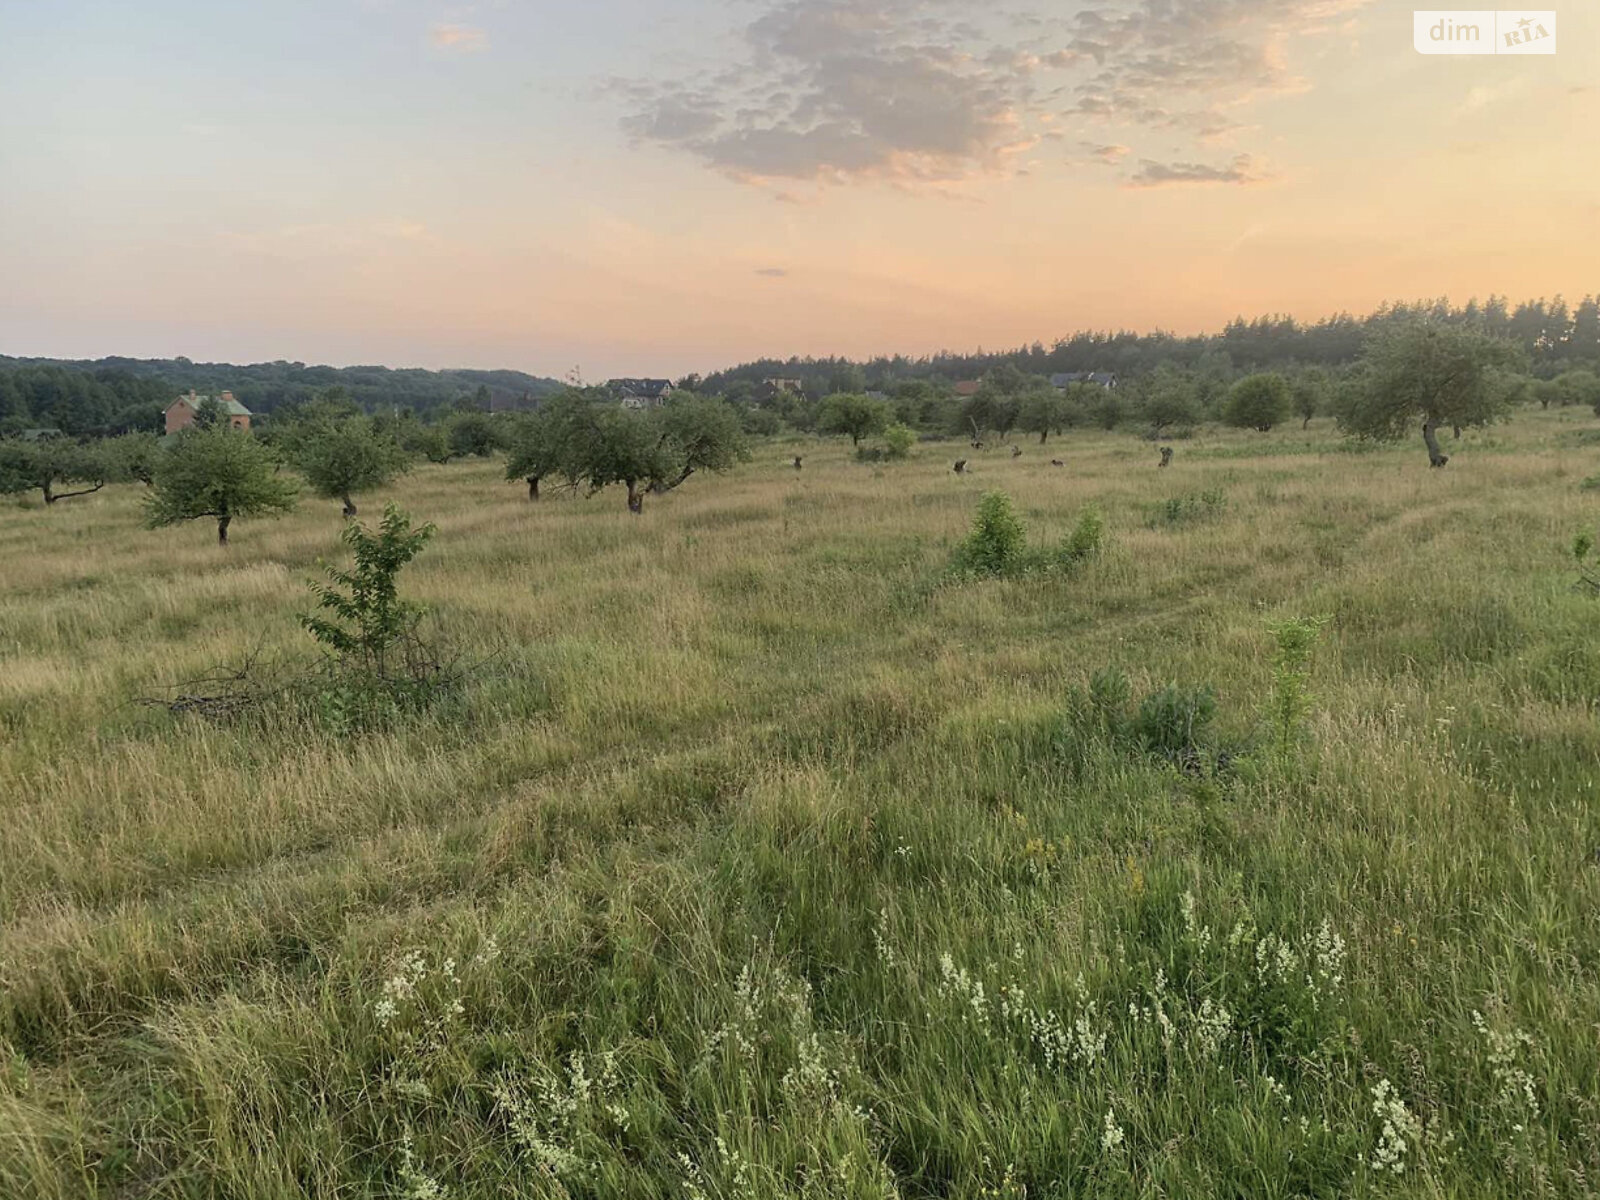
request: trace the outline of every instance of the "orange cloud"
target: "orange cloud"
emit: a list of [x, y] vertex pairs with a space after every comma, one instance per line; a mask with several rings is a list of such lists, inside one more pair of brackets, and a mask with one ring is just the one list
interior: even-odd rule
[[434, 46], [447, 50], [465, 52], [475, 52], [487, 48], [488, 42], [487, 34], [483, 30], [467, 26], [450, 24], [435, 25], [430, 33], [430, 40]]

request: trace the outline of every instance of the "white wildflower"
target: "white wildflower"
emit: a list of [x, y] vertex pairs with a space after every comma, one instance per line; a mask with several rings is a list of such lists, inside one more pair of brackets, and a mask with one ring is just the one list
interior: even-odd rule
[[1125, 1139], [1124, 1132], [1117, 1122], [1113, 1108], [1108, 1107], [1104, 1120], [1101, 1142], [1102, 1150], [1107, 1153], [1115, 1153], [1123, 1146]]

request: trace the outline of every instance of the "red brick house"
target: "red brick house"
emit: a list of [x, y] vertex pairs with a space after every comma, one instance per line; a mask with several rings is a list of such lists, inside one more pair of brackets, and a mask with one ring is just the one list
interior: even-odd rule
[[[173, 434], [192, 425], [201, 406], [213, 397], [200, 397], [193, 390], [186, 396], [180, 397], [165, 410], [165, 427], [167, 435]], [[214, 398], [221, 407], [233, 429], [249, 430], [253, 414], [227, 390]]]

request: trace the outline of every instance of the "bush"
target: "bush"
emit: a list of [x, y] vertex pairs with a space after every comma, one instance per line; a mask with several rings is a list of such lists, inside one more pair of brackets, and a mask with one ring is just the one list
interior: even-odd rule
[[[1077, 733], [1080, 758], [1087, 742], [1099, 742], [1131, 754], [1153, 754], [1188, 770], [1202, 765], [1210, 748], [1210, 728], [1217, 709], [1215, 691], [1209, 686], [1189, 688], [1173, 683], [1147, 695], [1132, 708], [1132, 690], [1128, 677], [1119, 667], [1111, 666], [1094, 673], [1086, 690], [1074, 687], [1067, 700], [1066, 724]], [[1217, 753], [1214, 760], [1219, 764], [1230, 755]]]
[[1026, 532], [1007, 495], [997, 491], [986, 493], [982, 498], [971, 531], [957, 551], [956, 562], [959, 568], [975, 574], [997, 576], [1012, 573], [1022, 566], [1026, 557]]
[[1075, 526], [1063, 541], [1059, 556], [1064, 566], [1075, 566], [1098, 553], [1105, 541], [1105, 529], [1104, 520], [1098, 509], [1092, 506], [1082, 511]]
[[1248, 376], [1235, 384], [1229, 394], [1223, 410], [1224, 421], [1231, 426], [1266, 432], [1288, 415], [1292, 397], [1290, 385], [1284, 377], [1275, 373], [1261, 373]]
[[322, 673], [313, 680], [312, 697], [318, 717], [341, 730], [382, 725], [404, 713], [423, 710], [457, 682], [456, 671], [418, 634], [423, 608], [398, 596], [397, 577], [402, 567], [418, 555], [436, 530], [429, 524], [413, 529], [408, 516], [392, 504], [388, 506], [376, 533], [353, 521], [341, 535], [356, 560], [353, 570], [326, 569], [330, 583], [313, 586], [319, 608], [329, 616], [301, 614], [300, 623], [328, 653]]
[[1144, 749], [1178, 763], [1188, 763], [1196, 760], [1216, 711], [1215, 694], [1209, 686], [1188, 689], [1172, 684], [1144, 698], [1132, 723], [1132, 735]]
[[887, 454], [886, 457], [893, 460], [906, 459], [917, 440], [916, 432], [904, 424], [896, 423], [888, 427], [884, 433]]

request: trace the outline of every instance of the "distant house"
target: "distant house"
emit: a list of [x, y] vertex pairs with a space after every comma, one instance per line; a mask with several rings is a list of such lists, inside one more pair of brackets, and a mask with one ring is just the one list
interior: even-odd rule
[[1060, 390], [1074, 384], [1086, 384], [1111, 389], [1118, 386], [1117, 375], [1109, 372], [1073, 372], [1051, 375], [1050, 384]]
[[661, 407], [673, 392], [673, 384], [667, 379], [613, 379], [607, 383], [608, 389], [619, 398], [623, 407], [631, 409], [644, 409]]
[[953, 386], [954, 395], [965, 398], [976, 395], [982, 386], [981, 381], [974, 380], [956, 382]]
[[769, 378], [762, 381], [762, 388], [771, 389], [773, 394], [785, 393], [794, 394], [803, 394], [804, 387], [803, 380], [786, 378]]
[[201, 406], [214, 398], [227, 418], [230, 426], [235, 429], [249, 430], [253, 414], [227, 390], [216, 397], [197, 396], [193, 390], [186, 396], [180, 397], [165, 410], [165, 429], [168, 436], [192, 425]]

